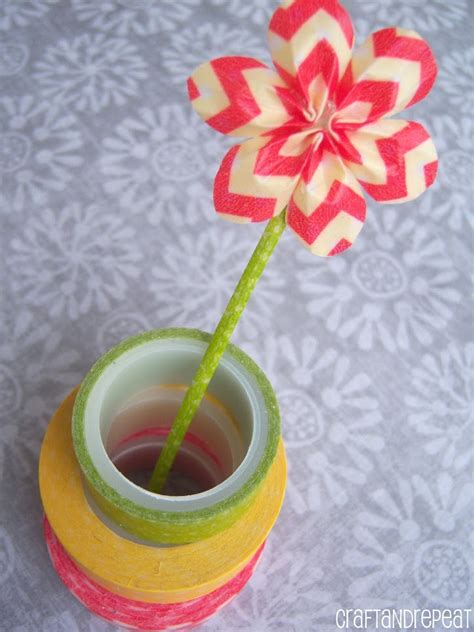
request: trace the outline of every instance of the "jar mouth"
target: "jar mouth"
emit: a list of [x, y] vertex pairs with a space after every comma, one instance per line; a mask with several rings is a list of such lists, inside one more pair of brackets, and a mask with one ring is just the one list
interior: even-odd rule
[[[271, 462], [270, 453], [275, 453], [279, 437], [279, 418], [275, 403], [276, 415], [270, 415], [259, 381], [266, 378], [260, 373], [257, 380], [255, 371], [260, 371], [247, 356], [234, 347], [226, 351], [208, 389], [208, 396], [203, 403], [204, 407], [221, 406], [230, 421], [222, 430], [226, 435], [233, 426], [234, 439], [221, 449], [232, 453], [232, 464], [226, 477], [216, 485], [202, 492], [177, 496], [153, 493], [130, 480], [116, 466], [107, 450], [113, 442], [117, 444], [120, 434], [114, 435], [113, 421], [127, 409], [137, 396], [153, 389], [170, 389], [170, 385], [182, 385], [175, 391], [179, 396], [175, 403], [177, 407], [200, 362], [210, 336], [193, 330], [159, 330], [135, 337], [123, 343], [101, 358], [88, 375], [78, 396], [73, 415], [73, 439], [77, 457], [87, 479], [100, 495], [107, 496], [107, 488], [141, 508], [163, 512], [183, 512], [204, 510], [228, 499], [263, 476], [258, 470], [263, 467], [267, 470]], [[137, 432], [145, 428], [139, 425], [132, 428]], [[170, 426], [174, 415], [166, 421]], [[208, 413], [216, 418], [215, 410]], [[215, 429], [223, 419], [216, 421]]]
[[[224, 472], [223, 463], [206, 445], [199, 437], [191, 432], [187, 432], [183, 441], [161, 492], [162, 495], [173, 496], [192, 495], [206, 491], [216, 486], [226, 478]], [[142, 488], [147, 489], [154, 466], [162, 450], [170, 428], [150, 427], [127, 438], [119, 444], [110, 456], [117, 469], [133, 483]]]
[[[243, 440], [239, 425], [222, 404], [212, 396], [206, 395], [189, 427], [160, 496], [195, 496], [218, 486], [233, 474], [243, 461], [249, 447]], [[104, 443], [105, 450], [115, 467], [132, 483], [143, 489], [147, 490], [153, 468], [162, 449], [187, 389], [187, 385], [160, 385], [142, 391], [125, 404], [113, 420]]]

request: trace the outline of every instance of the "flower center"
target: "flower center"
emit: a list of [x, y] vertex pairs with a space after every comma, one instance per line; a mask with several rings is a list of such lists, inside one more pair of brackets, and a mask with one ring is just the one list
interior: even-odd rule
[[321, 128], [330, 131], [330, 125], [332, 117], [336, 110], [336, 107], [334, 103], [329, 100], [317, 122]]
[[303, 111], [305, 118], [308, 122], [312, 123], [311, 128], [310, 126], [311, 131], [322, 131], [331, 133], [331, 120], [336, 110], [336, 106], [332, 101], [328, 101], [319, 115], [313, 104], [310, 104], [308, 108]]
[[316, 120], [317, 116], [317, 112], [312, 104], [310, 104], [307, 108], [303, 109], [303, 114], [305, 118], [308, 122], [313, 122]]

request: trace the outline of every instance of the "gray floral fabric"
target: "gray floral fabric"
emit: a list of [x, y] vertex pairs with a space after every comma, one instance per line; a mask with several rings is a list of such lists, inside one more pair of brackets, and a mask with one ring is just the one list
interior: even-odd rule
[[[198, 63], [225, 54], [253, 55], [268, 61], [265, 24], [276, 3], [272, 0], [0, 0], [0, 213], [1, 217], [0, 498], [0, 629], [18, 632], [70, 632], [114, 629], [90, 615], [65, 589], [50, 566], [42, 536], [36, 465], [42, 436], [54, 409], [100, 354], [124, 337], [152, 327], [187, 326], [212, 331], [263, 227], [231, 224], [215, 217], [212, 201], [212, 179], [230, 141], [207, 128], [192, 111], [186, 97], [185, 78]], [[473, 3], [469, 0], [346, 0], [361, 39], [376, 28], [393, 24], [418, 30], [434, 47], [441, 71], [434, 92], [406, 116], [423, 122], [432, 133], [440, 153], [440, 173], [435, 187], [416, 202], [399, 206], [369, 205], [369, 219], [355, 247], [330, 261], [313, 257], [289, 234], [284, 235], [235, 333], [234, 341], [253, 356], [271, 378], [280, 402], [289, 466], [289, 482], [284, 507], [255, 576], [240, 596], [202, 629], [212, 631], [334, 631], [337, 607], [468, 608], [473, 603], [472, 382], [473, 359], [471, 281], [472, 269]]]

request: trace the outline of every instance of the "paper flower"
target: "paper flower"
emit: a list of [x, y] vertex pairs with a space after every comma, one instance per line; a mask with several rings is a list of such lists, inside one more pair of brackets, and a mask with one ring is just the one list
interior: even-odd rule
[[354, 32], [350, 16], [337, 0], [287, 0], [273, 14], [269, 27], [269, 44], [276, 72], [255, 59], [236, 56], [215, 59], [200, 66], [188, 80], [189, 95], [195, 109], [210, 126], [222, 133], [249, 139], [231, 148], [224, 158], [214, 182], [214, 202], [218, 214], [235, 221], [265, 221], [287, 210], [286, 222], [315, 255], [326, 256], [338, 254], [351, 246], [363, 226], [367, 209], [362, 190], [381, 203], [403, 202], [415, 199], [434, 182], [438, 166], [436, 150], [428, 133], [420, 123], [387, 118], [413, 105], [426, 96], [433, 86], [438, 70], [429, 45], [415, 32], [398, 28], [387, 28], [373, 33], [353, 55]]
[[438, 165], [436, 151], [430, 136], [418, 122], [387, 119], [424, 98], [432, 88], [437, 72], [435, 59], [427, 43], [415, 32], [397, 28], [387, 28], [372, 34], [352, 56], [354, 33], [350, 17], [337, 0], [285, 0], [272, 16], [269, 29], [270, 48], [276, 72], [255, 59], [239, 56], [218, 58], [201, 65], [188, 80], [188, 93], [195, 109], [210, 126], [225, 134], [250, 138], [227, 153], [215, 177], [214, 202], [218, 213], [231, 220], [256, 222], [269, 220], [226, 307], [178, 412], [150, 480], [150, 490], [157, 492], [161, 490], [187, 430], [251, 294], [287, 224], [313, 253], [320, 256], [333, 256], [351, 247], [362, 227], [367, 213], [363, 190], [380, 202], [393, 203], [415, 199], [434, 182]]

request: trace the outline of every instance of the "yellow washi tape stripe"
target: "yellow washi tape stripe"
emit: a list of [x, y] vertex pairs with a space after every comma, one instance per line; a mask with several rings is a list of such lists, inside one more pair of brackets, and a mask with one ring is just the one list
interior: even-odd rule
[[286, 461], [282, 441], [279, 445], [277, 455], [249, 510], [230, 528], [204, 540], [190, 544], [162, 547], [139, 544], [117, 534], [104, 524], [89, 506], [84, 493], [79, 466], [74, 453], [71, 434], [71, 418], [76, 392], [74, 390], [63, 402], [51, 420], [42, 445], [39, 467], [39, 483], [44, 510], [57, 537], [68, 553], [88, 576], [115, 593], [134, 599], [162, 603], [182, 602], [202, 596], [221, 586], [238, 573], [248, 562], [267, 537], [279, 513], [283, 500], [286, 481]]

